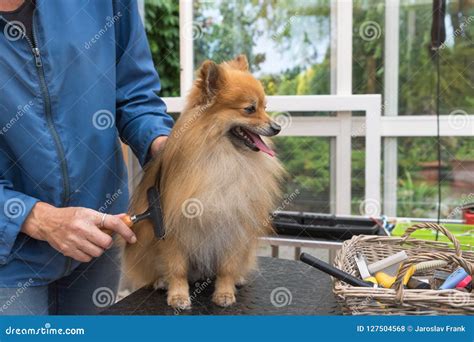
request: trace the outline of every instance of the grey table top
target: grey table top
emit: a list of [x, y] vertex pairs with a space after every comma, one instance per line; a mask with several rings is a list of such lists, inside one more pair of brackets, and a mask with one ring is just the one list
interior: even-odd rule
[[192, 309], [184, 311], [177, 311], [169, 307], [166, 303], [166, 291], [143, 288], [138, 290], [101, 313], [105, 315], [338, 315], [342, 314], [333, 294], [331, 279], [328, 275], [301, 262], [274, 258], [260, 257], [259, 262], [259, 270], [253, 273], [246, 285], [238, 288], [236, 296], [238, 302], [230, 307], [222, 308], [212, 303], [211, 298], [214, 287], [213, 279], [200, 281], [189, 286], [192, 300]]

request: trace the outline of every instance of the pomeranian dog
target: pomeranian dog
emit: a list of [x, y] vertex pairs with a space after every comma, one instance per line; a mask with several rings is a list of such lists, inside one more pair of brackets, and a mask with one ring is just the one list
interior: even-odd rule
[[130, 211], [135, 213], [144, 211], [148, 207], [146, 189], [159, 185], [166, 234], [164, 240], [157, 240], [154, 236], [152, 225], [145, 220], [133, 226], [139, 243], [125, 246], [124, 263], [126, 274], [137, 287], [151, 285], [157, 288], [167, 288], [167, 301], [170, 306], [181, 309], [190, 308], [191, 304], [188, 281], [211, 277], [216, 279], [213, 300], [217, 305], [225, 307], [235, 303], [235, 285], [243, 284], [248, 273], [256, 267], [257, 238], [270, 232], [269, 215], [280, 195], [280, 181], [284, 172], [271, 147], [260, 136], [273, 136], [279, 133], [281, 128], [266, 112], [265, 94], [262, 85], [249, 72], [247, 57], [242, 55], [233, 60], [219, 64], [209, 60], [203, 63], [188, 97], [186, 105], [159, 157], [148, 163], [141, 181], [132, 198]]

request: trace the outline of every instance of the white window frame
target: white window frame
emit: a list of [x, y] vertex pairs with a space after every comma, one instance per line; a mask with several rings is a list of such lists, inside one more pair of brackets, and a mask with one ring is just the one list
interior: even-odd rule
[[[385, 102], [386, 112], [395, 114], [382, 116], [381, 95], [352, 95], [352, 16], [352, 0], [332, 0], [331, 7], [331, 91], [334, 95], [286, 96], [268, 96], [268, 111], [305, 112], [334, 111], [338, 114], [334, 117], [293, 117], [291, 126], [281, 133], [282, 136], [298, 136], [331, 137], [334, 141], [331, 176], [331, 190], [335, 207], [331, 210], [336, 214], [351, 215], [351, 137], [365, 137], [366, 142], [365, 185], [365, 201], [366, 213], [377, 216], [382, 210], [380, 203], [382, 198], [381, 177], [382, 143], [384, 138], [384, 189], [384, 210], [391, 216], [396, 216], [397, 162], [397, 137], [433, 137], [437, 135], [437, 118], [431, 115], [398, 116], [398, 62], [399, 0], [386, 0], [386, 24], [385, 64], [391, 67], [385, 75]], [[180, 33], [181, 97], [171, 98], [164, 98], [170, 112], [181, 112], [184, 107], [184, 97], [192, 86], [194, 71], [192, 30], [194, 17], [193, 16], [193, 0], [180, 0]], [[474, 115], [469, 116], [468, 124], [463, 127], [452, 125], [450, 115], [441, 115], [440, 120], [440, 134], [444, 137], [457, 137], [474, 136]], [[129, 160], [130, 184], [131, 188], [135, 185], [139, 170], [135, 159], [131, 156]], [[352, 117], [351, 111], [365, 111], [365, 117]], [[379, 205], [374, 213], [374, 203]], [[143, 0], [139, 0], [139, 4], [143, 7]]]

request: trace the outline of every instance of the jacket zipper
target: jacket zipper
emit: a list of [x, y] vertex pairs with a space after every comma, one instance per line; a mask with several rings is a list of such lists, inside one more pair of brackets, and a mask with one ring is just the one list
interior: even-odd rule
[[33, 27], [33, 41], [32, 43], [25, 33], [25, 37], [29, 44], [34, 56], [38, 75], [39, 76], [41, 92], [43, 96], [46, 120], [50, 132], [53, 137], [59, 158], [64, 190], [62, 198], [63, 205], [67, 205], [69, 201], [70, 191], [70, 187], [68, 175], [68, 167], [66, 162], [64, 149], [54, 124], [52, 116], [51, 106], [51, 102], [48, 88], [46, 83], [43, 65], [40, 50], [38, 46], [35, 21], [35, 15], [33, 15], [32, 25]]
[[[65, 157], [64, 149], [56, 129], [52, 118], [51, 103], [49, 92], [45, 78], [44, 70], [41, 56], [41, 52], [38, 46], [35, 21], [35, 14], [33, 14], [32, 23], [33, 31], [32, 29], [33, 41], [23, 31], [23, 35], [27, 42], [33, 54], [37, 72], [40, 82], [41, 93], [43, 98], [44, 104], [45, 115], [48, 128], [54, 140], [60, 163], [64, 190], [63, 191], [62, 202], [64, 206], [68, 204], [70, 193], [70, 185], [68, 175], [68, 168]], [[72, 259], [66, 256], [66, 260], [65, 275], [70, 271], [72, 264]], [[8, 24], [8, 23], [1, 15], [0, 18]]]
[[[59, 158], [63, 183], [63, 188], [64, 188], [62, 201], [64, 206], [68, 205], [70, 193], [70, 185], [68, 175], [68, 167], [66, 162], [64, 149], [54, 124], [52, 116], [50, 95], [45, 78], [44, 69], [41, 56], [41, 53], [37, 39], [35, 14], [33, 14], [32, 23], [32, 30], [33, 42], [25, 35], [34, 55], [37, 72], [40, 80], [40, 86], [43, 97], [44, 103], [46, 120], [49, 130], [53, 137]], [[70, 272], [72, 265], [72, 258], [66, 257], [66, 263], [64, 273], [65, 276]]]

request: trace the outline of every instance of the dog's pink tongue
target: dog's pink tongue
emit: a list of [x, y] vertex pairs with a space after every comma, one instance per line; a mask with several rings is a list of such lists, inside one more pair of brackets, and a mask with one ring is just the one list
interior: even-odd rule
[[269, 147], [267, 146], [260, 136], [247, 130], [246, 129], [246, 133], [250, 136], [254, 143], [260, 150], [261, 151], [273, 157], [275, 156], [275, 152]]

